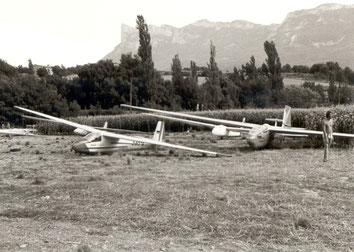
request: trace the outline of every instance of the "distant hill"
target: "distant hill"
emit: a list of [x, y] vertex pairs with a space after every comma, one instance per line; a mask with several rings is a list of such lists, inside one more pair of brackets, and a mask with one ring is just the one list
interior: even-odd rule
[[[338, 61], [342, 67], [348, 66], [354, 70], [354, 5], [326, 4], [313, 9], [301, 10], [289, 13], [281, 24], [265, 25], [256, 24], [245, 21], [238, 20], [231, 22], [211, 22], [207, 20], [201, 20], [181, 28], [164, 25], [159, 27], [150, 25], [149, 29], [153, 51], [153, 59], [157, 70], [170, 70], [173, 56], [178, 53], [183, 67], [189, 67], [190, 60], [194, 61], [200, 66], [205, 66], [209, 59], [209, 48], [211, 39], [216, 47], [216, 59], [219, 67], [224, 70], [231, 70], [235, 66], [239, 67], [249, 61], [251, 55], [255, 56], [257, 65], [261, 65], [266, 57], [263, 46], [264, 40], [274, 41], [283, 64], [288, 63], [292, 65], [306, 65], [310, 66], [315, 63], [322, 63], [328, 61]], [[103, 59], [111, 59], [115, 62], [119, 62], [121, 54], [130, 52], [136, 53], [139, 45], [137, 29], [126, 25], [122, 24], [121, 35], [121, 43], [115, 47], [113, 51], [107, 54]]]

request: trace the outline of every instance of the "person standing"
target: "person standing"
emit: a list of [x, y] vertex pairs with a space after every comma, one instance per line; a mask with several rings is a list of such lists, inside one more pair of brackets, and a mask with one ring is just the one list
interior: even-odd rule
[[323, 121], [323, 133], [324, 151], [324, 157], [323, 161], [326, 162], [328, 161], [329, 151], [331, 145], [334, 139], [333, 132], [333, 120], [331, 117], [331, 112], [327, 110], [326, 117]]

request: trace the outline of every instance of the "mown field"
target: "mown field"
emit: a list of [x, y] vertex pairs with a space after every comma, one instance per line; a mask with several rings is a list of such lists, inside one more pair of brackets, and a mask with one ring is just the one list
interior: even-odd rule
[[323, 149], [301, 148], [304, 142], [288, 140], [279, 148], [280, 142], [276, 139], [275, 148], [258, 151], [250, 150], [244, 140], [218, 139], [205, 132], [167, 134], [167, 138], [170, 142], [232, 154], [231, 157], [216, 158], [165, 149], [132, 151], [100, 156], [79, 156], [70, 151], [70, 144], [80, 139], [76, 136], [57, 136], [0, 138], [0, 251], [220, 251], [354, 251], [354, 200], [354, 157], [353, 149], [333, 148], [329, 162], [322, 163]]
[[[313, 82], [310, 80], [306, 80], [298, 78], [290, 78], [284, 77], [283, 82], [285, 87], [286, 86], [292, 86], [290, 85], [298, 86], [302, 86], [306, 81]], [[328, 82], [313, 80], [314, 83], [315, 81], [315, 85], [319, 84], [321, 85], [326, 89], [328, 89], [329, 84]]]

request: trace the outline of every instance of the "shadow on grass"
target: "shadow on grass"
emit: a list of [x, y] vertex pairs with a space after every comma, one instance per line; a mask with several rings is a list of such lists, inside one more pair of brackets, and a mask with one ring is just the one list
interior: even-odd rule
[[1, 218], [2, 217], [11, 218], [35, 218], [40, 215], [43, 214], [43, 211], [32, 209], [8, 209], [0, 213]]
[[58, 209], [51, 210], [41, 209], [24, 208], [22, 209], [9, 209], [5, 210], [2, 212], [0, 212], [0, 217], [4, 217], [12, 219], [14, 218], [31, 219], [43, 219], [56, 221], [60, 220], [61, 221], [82, 221], [83, 218], [84, 217], [78, 214], [69, 213], [64, 209], [60, 209], [63, 207], [57, 207]]

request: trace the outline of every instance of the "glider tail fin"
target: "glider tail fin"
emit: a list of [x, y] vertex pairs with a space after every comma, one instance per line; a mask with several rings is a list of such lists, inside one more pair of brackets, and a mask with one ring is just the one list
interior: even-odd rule
[[285, 106], [283, 116], [282, 127], [291, 127], [291, 107], [289, 106]]
[[163, 121], [158, 121], [153, 137], [153, 140], [158, 141], [164, 141], [165, 129], [165, 122]]

